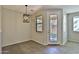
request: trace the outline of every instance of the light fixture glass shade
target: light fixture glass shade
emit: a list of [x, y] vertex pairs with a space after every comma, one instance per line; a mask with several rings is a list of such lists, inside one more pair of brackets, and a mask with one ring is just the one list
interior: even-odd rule
[[25, 5], [26, 7], [26, 14], [23, 14], [23, 23], [29, 23], [30, 21], [30, 16], [31, 15], [27, 14], [27, 5]]
[[23, 23], [29, 23], [30, 21], [30, 15], [28, 14], [23, 14]]

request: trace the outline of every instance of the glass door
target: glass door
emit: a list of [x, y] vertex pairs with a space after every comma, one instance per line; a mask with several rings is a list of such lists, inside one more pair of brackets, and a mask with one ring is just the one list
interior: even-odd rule
[[52, 42], [57, 42], [57, 17], [58, 19], [57, 15], [50, 15], [49, 18], [49, 28], [50, 26], [49, 31], [49, 41]]

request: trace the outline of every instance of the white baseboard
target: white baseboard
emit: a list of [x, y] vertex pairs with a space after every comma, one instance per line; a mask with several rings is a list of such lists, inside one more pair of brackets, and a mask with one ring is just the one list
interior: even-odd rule
[[15, 42], [7, 44], [1, 46], [3, 47], [15, 44], [27, 41], [32, 40], [30, 39], [28, 40], [20, 41], [13, 43]]
[[47, 45], [47, 43], [43, 43], [35, 40], [33, 38], [32, 40], [38, 43], [43, 45]]

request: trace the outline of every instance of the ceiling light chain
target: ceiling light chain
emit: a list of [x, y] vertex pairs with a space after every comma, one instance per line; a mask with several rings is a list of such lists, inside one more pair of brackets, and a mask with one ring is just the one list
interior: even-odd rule
[[29, 5], [25, 5], [26, 7], [26, 15], [27, 13], [27, 6]]

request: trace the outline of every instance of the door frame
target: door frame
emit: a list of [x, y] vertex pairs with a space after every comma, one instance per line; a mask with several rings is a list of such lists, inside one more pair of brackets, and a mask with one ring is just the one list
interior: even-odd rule
[[[58, 15], [58, 20], [57, 20], [57, 32], [58, 34], [57, 34], [57, 40], [59, 40], [57, 43], [53, 43], [53, 44], [60, 44], [60, 45], [63, 45], [63, 9], [57, 9], [57, 8], [56, 9], [48, 9], [48, 11], [47, 11], [47, 45], [51, 43], [49, 43], [49, 29], [50, 27], [49, 27], [50, 25], [49, 25], [49, 22], [50, 20], [49, 20], [49, 14], [53, 14], [53, 13]], [[60, 30], [60, 38], [59, 38], [59, 30], [58, 29], [59, 29], [58, 26], [60, 24], [60, 26], [61, 28], [60, 28], [61, 30]], [[59, 19], [61, 20], [61, 22], [58, 22], [59, 21]], [[59, 16], [61, 16], [60, 19]], [[53, 12], [51, 13], [51, 12]], [[58, 23], [59, 23], [59, 24]], [[60, 23], [61, 23], [61, 24]]]

